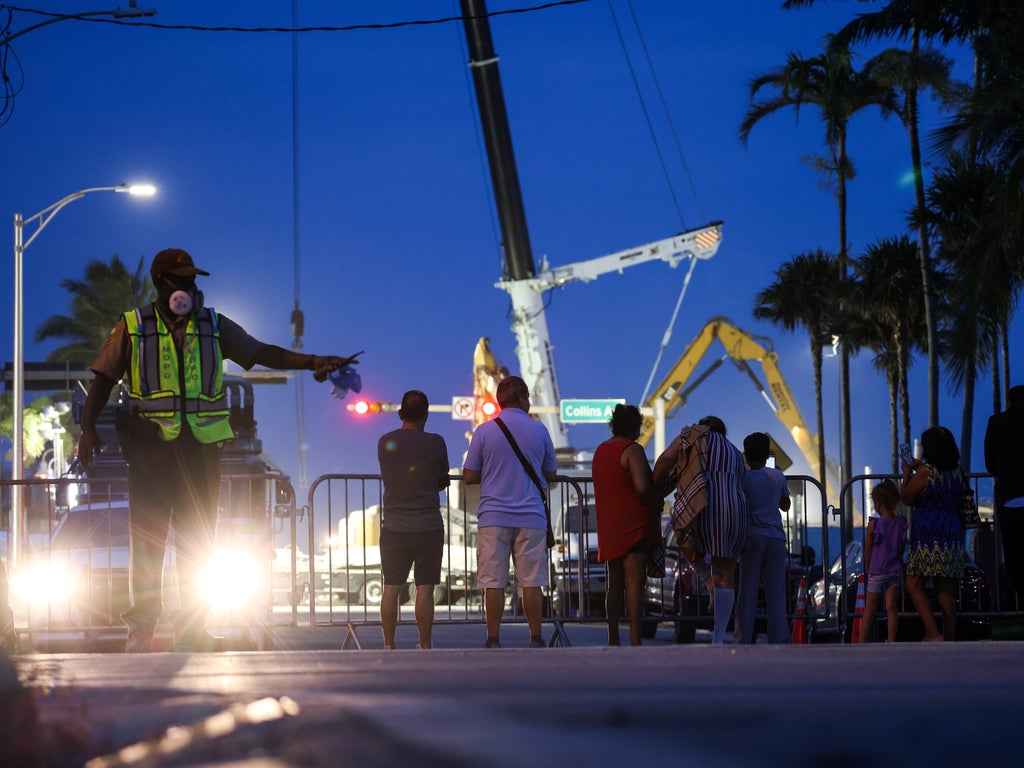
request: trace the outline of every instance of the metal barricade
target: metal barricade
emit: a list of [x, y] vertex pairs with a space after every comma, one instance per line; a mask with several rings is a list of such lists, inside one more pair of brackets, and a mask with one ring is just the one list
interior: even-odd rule
[[[110, 477], [99, 479], [70, 478], [17, 481], [25, 487], [27, 532], [19, 552], [19, 566], [10, 573], [10, 603], [21, 650], [71, 649], [108, 650], [123, 648], [127, 630], [120, 617], [129, 606], [129, 502], [125, 477]], [[295, 562], [287, 563], [295, 549], [296, 515], [294, 493], [286, 477], [276, 472], [222, 474], [220, 504], [214, 553], [202, 575], [209, 610], [207, 624], [214, 631], [226, 631], [228, 648], [265, 650], [273, 647], [273, 627], [296, 624], [298, 598]], [[164, 610], [155, 637], [155, 647], [169, 648], [174, 640], [170, 622], [178, 603], [173, 527], [168, 537], [163, 577]], [[275, 589], [280, 594], [285, 588], [288, 594], [275, 607]], [[9, 552], [5, 535], [0, 555]], [[5, 482], [5, 493], [14, 483]]]
[[[663, 528], [666, 545], [666, 573], [662, 578], [648, 577], [645, 594], [645, 616], [643, 633], [646, 638], [654, 637], [660, 623], [672, 624], [675, 642], [694, 642], [697, 630], [713, 629], [714, 617], [708, 586], [702, 574], [701, 564], [690, 562], [683, 553], [668, 517], [671, 500], [671, 496], [666, 502], [666, 515], [663, 519]], [[792, 620], [796, 613], [798, 592], [802, 578], [809, 584], [819, 568], [817, 552], [821, 552], [822, 561], [826, 563], [834, 546], [829, 541], [828, 508], [823, 487], [816, 478], [800, 475], [787, 475], [792, 504], [789, 511], [781, 513], [789, 557], [786, 588], [788, 617]], [[755, 634], [763, 630], [765, 620], [763, 591], [760, 591], [755, 622]]]
[[[381, 475], [361, 474], [332, 474], [319, 477], [311, 485], [308, 498], [309, 524], [306, 531], [309, 560], [307, 578], [313, 589], [308, 611], [309, 626], [346, 626], [347, 634], [343, 646], [361, 648], [358, 630], [366, 626], [380, 627], [380, 609], [384, 588], [380, 557], [380, 512], [383, 490]], [[482, 599], [476, 585], [476, 519], [450, 502], [450, 494], [439, 507], [445, 530], [441, 583], [434, 588], [435, 622], [452, 623], [479, 623], [483, 621]], [[415, 585], [410, 582], [400, 598], [400, 623], [409, 621], [414, 602]], [[461, 478], [452, 475], [453, 484], [461, 484]]]
[[[868, 516], [872, 510], [870, 498], [872, 486], [882, 480], [889, 479], [900, 485], [902, 476], [890, 474], [866, 474], [851, 478], [844, 486], [841, 497], [848, 502], [833, 512], [841, 532], [841, 548], [824, 573], [821, 581], [812, 587], [811, 612], [812, 633], [849, 642], [856, 613], [858, 580], [864, 570], [863, 555]], [[983, 473], [972, 473], [967, 476], [977, 497], [982, 520], [981, 528], [965, 532], [966, 568], [955, 593], [958, 637], [977, 639], [990, 637], [993, 619], [1024, 616], [1011, 587], [1004, 575], [1001, 560], [1002, 545], [999, 531], [994, 519], [992, 499], [993, 477]], [[919, 617], [905, 590], [901, 590], [898, 602], [898, 619], [908, 639], [919, 639]], [[877, 624], [887, 621], [883, 603], [874, 617]], [[901, 503], [900, 513], [913, 525], [911, 510]]]
[[[307, 580], [315, 586], [308, 613], [310, 626], [343, 626], [348, 629], [343, 648], [360, 647], [359, 630], [369, 627], [380, 628], [379, 605], [383, 588], [379, 551], [380, 509], [383, 492], [380, 476], [374, 474], [325, 475], [313, 482], [309, 495], [308, 552], [317, 553], [310, 558]], [[598, 560], [598, 547], [591, 478], [587, 475], [559, 475], [549, 492], [556, 544], [550, 551], [549, 587], [545, 591], [545, 622], [553, 626], [552, 644], [570, 645], [564, 624], [605, 623], [606, 566]], [[482, 597], [476, 586], [476, 520], [471, 488], [464, 487], [460, 476], [452, 475], [451, 491], [440, 505], [446, 533], [446, 553], [441, 584], [435, 594], [435, 624], [484, 624]], [[666, 577], [648, 578], [645, 593], [645, 633], [652, 637], [661, 622], [673, 622], [679, 639], [692, 639], [697, 628], [712, 626], [707, 591], [674, 543], [674, 534], [669, 530]], [[813, 477], [792, 476], [788, 478], [794, 503], [784, 519], [791, 559], [787, 592], [791, 596], [789, 611], [793, 615], [799, 579], [813, 572], [815, 545], [827, 562], [836, 545], [830, 544], [827, 525], [815, 526], [814, 520], [827, 518], [824, 490]], [[524, 621], [514, 573], [507, 591], [505, 621]], [[413, 623], [411, 590], [404, 593], [398, 623]]]
[[[308, 504], [310, 525], [307, 530], [310, 560], [307, 578], [315, 587], [308, 613], [310, 626], [344, 626], [348, 629], [342, 648], [361, 648], [359, 630], [368, 627], [380, 628], [380, 605], [383, 589], [379, 550], [380, 512], [383, 490], [380, 474], [334, 474], [318, 477], [310, 487]], [[477, 515], [458, 503], [474, 495], [474, 489], [464, 486], [461, 475], [451, 475], [452, 485], [439, 507], [446, 531], [441, 581], [435, 590], [435, 624], [485, 624], [483, 597], [477, 585]], [[569, 645], [560, 621], [569, 600], [588, 596], [592, 580], [573, 557], [566, 556], [551, 576], [553, 585], [547, 591], [545, 622], [553, 627], [552, 644]], [[560, 476], [551, 493], [553, 524], [559, 527], [565, 519], [586, 519], [584, 492], [575, 479]], [[502, 622], [521, 623], [525, 621], [514, 570], [506, 591], [506, 615]], [[596, 538], [588, 524], [571, 541], [569, 536], [562, 537], [558, 552], [578, 553], [581, 539], [585, 550], [593, 543], [596, 563]], [[413, 622], [414, 585], [410, 583], [401, 596], [399, 624]], [[564, 494], [557, 491], [564, 484], [574, 490]], [[603, 584], [603, 565], [600, 580]]]

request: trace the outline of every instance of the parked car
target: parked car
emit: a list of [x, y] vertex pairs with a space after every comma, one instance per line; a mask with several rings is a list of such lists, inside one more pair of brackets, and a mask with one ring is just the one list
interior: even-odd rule
[[[810, 587], [808, 595], [808, 621], [812, 641], [843, 638], [850, 642], [859, 580], [864, 570], [863, 544], [859, 539], [849, 542], [844, 552], [836, 557], [822, 578]], [[983, 637], [987, 635], [988, 621], [986, 617], [971, 614], [982, 614], [991, 611], [991, 593], [987, 576], [973, 561], [968, 553], [963, 576], [957, 594], [957, 637]], [[908, 639], [920, 639], [920, 623], [909, 597], [904, 591], [899, 600], [900, 620], [900, 635], [906, 633]], [[887, 618], [883, 608], [875, 613], [877, 620], [883, 625]], [[839, 615], [840, 600], [844, 600], [846, 618]], [[937, 614], [940, 608], [932, 596], [933, 609]], [[845, 560], [845, 584], [843, 578]]]
[[704, 583], [693, 564], [684, 556], [679, 546], [675, 532], [669, 524], [665, 530], [665, 575], [661, 578], [648, 577], [645, 592], [645, 617], [642, 629], [642, 636], [648, 639], [653, 638], [661, 621], [675, 620], [675, 642], [693, 642], [697, 628], [713, 629], [713, 612], [710, 607], [710, 597]]

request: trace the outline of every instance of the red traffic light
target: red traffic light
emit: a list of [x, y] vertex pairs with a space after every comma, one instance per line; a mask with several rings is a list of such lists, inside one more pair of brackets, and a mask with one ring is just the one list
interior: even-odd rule
[[370, 401], [361, 399], [348, 404], [347, 409], [354, 412], [359, 415], [389, 413], [397, 409], [393, 403], [386, 401]]
[[490, 396], [476, 396], [475, 400], [474, 415], [474, 428], [487, 421], [491, 420], [500, 413], [500, 407], [496, 401]]

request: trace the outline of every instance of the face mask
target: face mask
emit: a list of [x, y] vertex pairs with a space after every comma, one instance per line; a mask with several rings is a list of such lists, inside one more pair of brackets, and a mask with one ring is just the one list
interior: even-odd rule
[[194, 284], [190, 285], [187, 289], [176, 287], [174, 283], [169, 280], [165, 281], [175, 289], [168, 298], [169, 307], [175, 315], [183, 317], [188, 315], [194, 310], [198, 312], [203, 307], [203, 296], [202, 292], [198, 290]]
[[179, 289], [173, 292], [169, 298], [169, 306], [172, 312], [178, 316], [186, 316], [191, 312], [193, 305], [193, 299], [191, 293]]

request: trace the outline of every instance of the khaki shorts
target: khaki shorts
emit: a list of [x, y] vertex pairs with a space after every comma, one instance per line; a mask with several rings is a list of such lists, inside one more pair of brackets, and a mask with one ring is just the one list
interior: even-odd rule
[[507, 585], [509, 576], [509, 560], [511, 555], [519, 587], [548, 587], [548, 552], [545, 530], [492, 526], [478, 529], [477, 544], [478, 588], [483, 589], [503, 589]]

